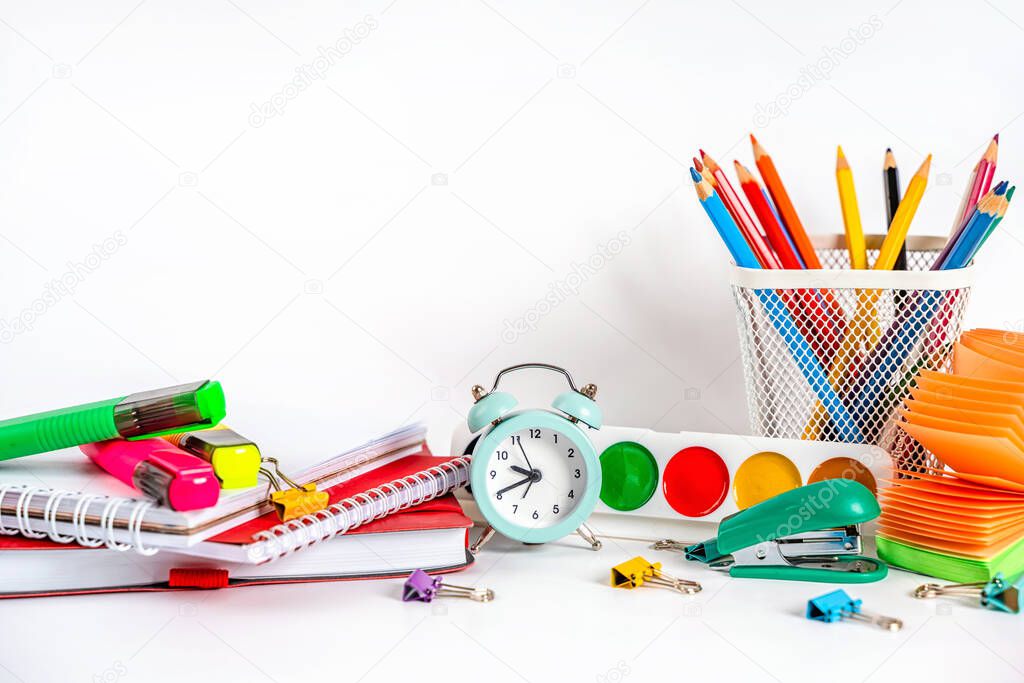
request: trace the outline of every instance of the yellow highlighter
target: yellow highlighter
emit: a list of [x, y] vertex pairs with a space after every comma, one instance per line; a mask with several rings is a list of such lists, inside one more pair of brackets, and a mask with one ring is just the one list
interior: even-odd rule
[[211, 463], [223, 489], [232, 489], [252, 487], [257, 485], [262, 456], [258, 447], [255, 443], [226, 427], [218, 426], [217, 428], [170, 435], [163, 437], [176, 446]]
[[855, 190], [852, 172], [840, 145], [837, 149], [836, 176], [840, 202], [851, 266], [854, 269], [867, 269], [866, 247]]

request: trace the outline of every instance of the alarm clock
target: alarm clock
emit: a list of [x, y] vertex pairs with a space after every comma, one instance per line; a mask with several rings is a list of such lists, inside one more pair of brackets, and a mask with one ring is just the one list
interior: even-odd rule
[[[570, 374], [564, 368], [540, 363], [527, 363], [503, 369], [497, 375], [490, 392], [478, 385], [471, 388], [475, 403], [467, 415], [470, 433], [478, 434], [471, 451], [470, 484], [473, 497], [488, 526], [470, 550], [475, 553], [496, 531], [512, 539], [531, 544], [545, 543], [576, 532], [596, 550], [602, 545], [584, 523], [595, 507], [601, 487], [601, 469], [596, 450], [586, 433], [587, 428], [598, 429], [602, 422], [602, 412], [594, 400], [598, 388], [591, 383], [577, 389]], [[554, 398], [551, 410], [536, 409], [514, 410], [518, 402], [511, 393], [497, 391], [502, 378], [511, 373], [528, 369], [540, 369], [561, 373], [571, 388]]]

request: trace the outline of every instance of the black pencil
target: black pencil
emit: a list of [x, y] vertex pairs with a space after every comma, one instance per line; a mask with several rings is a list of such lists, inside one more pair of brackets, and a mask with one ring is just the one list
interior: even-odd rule
[[[887, 148], [883, 168], [887, 214], [887, 225], [891, 225], [900, 203], [901, 192], [898, 168], [891, 148]], [[894, 270], [906, 270], [906, 246], [904, 241], [894, 266]]]

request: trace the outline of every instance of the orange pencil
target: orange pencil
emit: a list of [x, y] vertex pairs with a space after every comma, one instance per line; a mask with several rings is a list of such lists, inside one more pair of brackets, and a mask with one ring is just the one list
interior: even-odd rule
[[751, 133], [750, 138], [756, 163], [766, 187], [779, 213], [783, 223], [808, 269], [818, 269], [822, 267], [820, 261], [800, 220], [771, 158]]
[[782, 267], [780, 261], [760, 232], [756, 224], [720, 166], [709, 156], [701, 150], [702, 159], [705, 171], [709, 171], [714, 180], [719, 195], [734, 220], [763, 268], [774, 269]]

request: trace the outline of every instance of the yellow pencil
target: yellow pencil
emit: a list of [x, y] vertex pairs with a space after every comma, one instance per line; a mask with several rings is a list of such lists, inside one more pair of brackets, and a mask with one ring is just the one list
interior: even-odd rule
[[852, 172], [840, 145], [837, 149], [836, 177], [840, 202], [851, 266], [854, 269], [867, 269], [866, 247], [855, 190]]
[[919, 205], [925, 189], [932, 156], [929, 154], [912, 178], [892, 220], [874, 266], [875, 270], [891, 270], [895, 264], [901, 248], [905, 241], [912, 220]]

